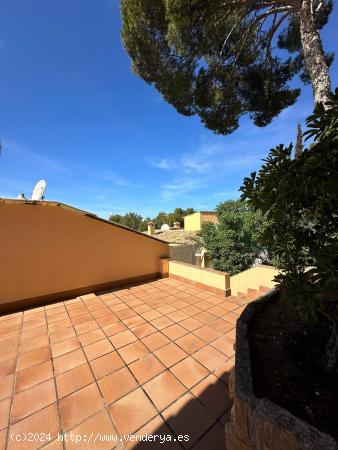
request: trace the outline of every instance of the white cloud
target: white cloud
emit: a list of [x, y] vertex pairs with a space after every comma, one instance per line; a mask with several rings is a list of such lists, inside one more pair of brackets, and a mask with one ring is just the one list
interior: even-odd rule
[[46, 156], [31, 149], [30, 148], [12, 140], [4, 140], [3, 145], [3, 152], [8, 152], [9, 156], [12, 155], [14, 156], [16, 160], [26, 165], [38, 167], [40, 170], [47, 169], [59, 172], [67, 173], [71, 172], [68, 166], [65, 165], [57, 159]]

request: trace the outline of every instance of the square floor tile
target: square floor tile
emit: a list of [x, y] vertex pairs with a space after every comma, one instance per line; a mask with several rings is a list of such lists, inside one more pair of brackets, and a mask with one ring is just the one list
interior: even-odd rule
[[169, 369], [176, 377], [181, 382], [189, 389], [193, 386], [199, 382], [209, 374], [208, 370], [195, 360], [189, 357], [181, 361]]
[[50, 337], [50, 343], [52, 344], [56, 344], [62, 341], [64, 341], [74, 337], [76, 337], [76, 335], [75, 331], [73, 327], [68, 327], [70, 328], [66, 328], [66, 330], [58, 331], [54, 333], [50, 334], [49, 339]]
[[156, 332], [157, 331], [156, 328], [149, 323], [145, 323], [143, 324], [132, 328], [132, 332], [140, 339], [152, 334]]
[[222, 365], [227, 358], [224, 354], [218, 351], [214, 347], [207, 345], [192, 355], [194, 359], [195, 359], [211, 371]]
[[152, 309], [151, 306], [147, 305], [148, 304], [143, 304], [141, 305], [140, 305], [133, 307], [134, 311], [138, 313], [139, 314], [146, 312]]
[[174, 307], [170, 305], [164, 305], [156, 309], [162, 314], [169, 314], [177, 310]]
[[162, 347], [170, 342], [170, 340], [160, 332], [156, 332], [142, 339], [142, 342], [152, 351], [154, 351]]
[[205, 325], [192, 317], [190, 317], [180, 322], [180, 325], [189, 331], [193, 331]]
[[188, 355], [174, 343], [171, 343], [167, 345], [163, 347], [162, 347], [154, 352], [155, 356], [168, 368], [175, 364], [186, 357]]
[[126, 331], [116, 334], [110, 337], [110, 340], [114, 347], [118, 349], [133, 342], [137, 340], [137, 338], [130, 330], [126, 330]]
[[56, 394], [55, 389], [54, 380], [49, 380], [34, 386], [19, 393], [14, 395], [13, 400], [11, 416], [11, 423], [15, 423], [33, 413], [55, 402], [56, 402]]
[[[78, 335], [82, 334], [87, 333], [94, 330], [99, 328], [99, 327], [98, 323], [89, 316], [85, 315], [87, 316], [79, 316], [83, 321], [86, 317], [86, 321], [76, 324], [74, 327]], [[76, 318], [73, 319], [73, 323], [75, 319], [79, 322], [81, 320]]]
[[132, 434], [146, 423], [158, 413], [142, 390], [140, 388], [122, 398], [109, 407], [109, 412], [116, 427], [119, 433], [123, 435], [126, 434]]
[[236, 314], [232, 312], [230, 312], [224, 316], [223, 319], [235, 325], [236, 325], [237, 321], [238, 318], [240, 314]]
[[84, 334], [82, 334], [79, 336], [79, 340], [82, 346], [85, 346], [96, 342], [105, 338], [106, 337], [104, 333], [101, 329], [97, 329], [95, 330], [94, 330]]
[[93, 360], [97, 358], [113, 351], [114, 349], [108, 338], [104, 338], [106, 339], [101, 340], [89, 345], [85, 346], [83, 349], [89, 361]]
[[162, 329], [162, 333], [166, 335], [169, 339], [174, 340], [175, 340], [187, 334], [188, 332], [187, 330], [178, 324], [174, 324], [174, 325], [168, 327], [163, 330]]
[[115, 335], [124, 331], [128, 329], [127, 328], [123, 323], [119, 321], [107, 326], [102, 328], [102, 329], [107, 336], [109, 337]]
[[110, 353], [96, 359], [90, 362], [91, 367], [97, 380], [108, 374], [113, 372], [123, 367], [124, 366], [124, 362], [116, 351]]
[[106, 450], [110, 449], [114, 446], [114, 442], [103, 438], [106, 436], [116, 436], [116, 440], [118, 437], [116, 431], [106, 410], [103, 410], [93, 416], [89, 418], [79, 425], [72, 430], [75, 435], [84, 436], [89, 436], [93, 435], [94, 437], [98, 436], [102, 438], [95, 442], [91, 442], [84, 444], [79, 444], [74, 441], [70, 441], [66, 443], [66, 450], [80, 450], [80, 448], [89, 450], [93, 449], [102, 450]]
[[[160, 415], [158, 415], [150, 420], [147, 424], [137, 431], [137, 436], [140, 437], [134, 441], [129, 441], [125, 443], [125, 448], [129, 450], [133, 449], [138, 450], [181, 450], [182, 447], [176, 442], [176, 438], [166, 424]], [[153, 439], [151, 442], [146, 436], [153, 435]], [[141, 437], [144, 437], [142, 442]], [[165, 435], [165, 441], [163, 440]]]
[[7, 399], [0, 401], [0, 430], [6, 428], [8, 424], [9, 419], [11, 402], [11, 398], [7, 398]]
[[103, 408], [104, 403], [99, 391], [95, 383], [93, 383], [85, 387], [62, 399], [59, 404], [63, 430], [68, 430], [84, 420], [86, 418]]
[[129, 368], [132, 372], [140, 384], [142, 384], [148, 381], [153, 378], [160, 373], [166, 370], [166, 367], [152, 354], [150, 354], [130, 364]]
[[132, 328], [143, 324], [147, 322], [140, 316], [138, 315], [132, 315], [131, 317], [124, 319], [122, 319], [123, 322], [127, 327]]
[[133, 390], [139, 386], [128, 369], [125, 367], [116, 371], [111, 374], [106, 376], [98, 381], [99, 386], [103, 396], [108, 404], [113, 402], [122, 397]]
[[85, 386], [90, 384], [94, 382], [94, 379], [92, 373], [88, 364], [84, 364], [84, 365], [77, 367], [62, 374], [56, 377], [57, 392], [58, 398], [62, 398], [80, 389]]
[[74, 326], [76, 330], [77, 334], [81, 334], [82, 332], [86, 332], [90, 331], [95, 328], [95, 324], [92, 315], [88, 313], [85, 314], [76, 316], [77, 317], [72, 317], [71, 321]]
[[190, 393], [186, 393], [186, 394], [169, 407], [162, 413], [164, 418], [176, 434], [187, 435], [189, 436], [189, 442], [183, 441], [182, 443], [185, 448], [189, 448], [212, 426], [215, 421], [206, 408]]
[[234, 343], [235, 343], [234, 339], [230, 338], [230, 337], [225, 335], [218, 338], [209, 345], [211, 345], [229, 357], [233, 356], [235, 352], [234, 349]]
[[0, 362], [0, 379], [3, 377], [10, 376], [8, 375], [14, 374], [16, 366], [17, 360], [17, 358], [10, 358], [12, 359], [8, 359], [1, 361]]
[[158, 318], [162, 316], [163, 315], [154, 309], [153, 309], [149, 311], [141, 314], [141, 315], [145, 320], [150, 321]]
[[178, 381], [172, 373], [167, 370], [145, 384], [142, 386], [155, 405], [159, 411], [161, 411], [183, 394], [186, 390], [183, 384]]
[[171, 320], [167, 317], [163, 316], [151, 321], [151, 324], [156, 328], [159, 330], [161, 330], [170, 326], [170, 325], [174, 325], [174, 321]]
[[[26, 331], [22, 331], [21, 336], [21, 340], [24, 340], [33, 338], [37, 336], [47, 335], [48, 333], [47, 327], [45, 326], [41, 326], [43, 327], [34, 328]], [[12, 340], [14, 338], [16, 338], [16, 336], [12, 336]]]
[[[30, 432], [34, 436], [36, 432], [39, 436], [50, 434], [51, 441], [61, 431], [60, 427], [57, 404], [55, 403], [41, 410], [18, 422], [10, 427], [10, 434], [19, 435], [25, 433], [27, 436]], [[8, 450], [14, 450], [33, 449], [37, 448], [34, 442], [16, 442], [9, 439], [8, 442]], [[39, 446], [48, 443], [47, 436], [44, 442], [40, 441]]]
[[77, 337], [72, 337], [68, 339], [51, 345], [51, 349], [53, 358], [55, 358], [62, 355], [78, 349], [81, 347], [79, 341]]
[[222, 333], [226, 333], [233, 329], [234, 327], [234, 325], [227, 321], [220, 318], [209, 323], [209, 326], [215, 330], [216, 330]]
[[188, 318], [189, 318], [189, 316], [181, 311], [175, 311], [171, 313], [166, 316], [175, 322], [180, 322]]
[[14, 374], [12, 374], [0, 379], [0, 400], [2, 400], [11, 396], [12, 394], [13, 387], [14, 381]]
[[233, 358], [230, 358], [226, 361], [216, 369], [213, 372], [216, 376], [222, 380], [223, 382], [228, 383], [228, 380], [231, 372], [234, 367], [234, 365], [235, 363]]
[[15, 392], [17, 393], [49, 379], [53, 377], [53, 368], [50, 360], [45, 362], [23, 370], [18, 372], [17, 373], [15, 385]]
[[201, 382], [191, 389], [191, 391], [207, 408], [213, 417], [217, 418], [221, 416], [227, 409], [231, 407], [232, 403], [229, 394], [228, 386], [213, 374], [210, 374], [208, 377], [201, 381]]
[[110, 325], [119, 321], [118, 317], [115, 314], [111, 313], [104, 316], [97, 318], [97, 321], [100, 326], [100, 327], [104, 327]]
[[54, 370], [56, 375], [62, 373], [75, 367], [77, 367], [87, 362], [87, 361], [83, 352], [81, 349], [79, 349], [61, 356], [53, 360], [54, 368]]
[[30, 352], [32, 351], [49, 345], [49, 341], [47, 336], [45, 334], [44, 336], [40, 336], [21, 342], [19, 350], [21, 354]]
[[18, 366], [17, 370], [22, 370], [29, 367], [39, 364], [48, 360], [51, 359], [51, 354], [49, 346], [46, 346], [41, 348], [25, 354], [18, 357]]
[[[181, 311], [189, 316], [193, 316], [201, 312], [201, 309], [197, 307], [194, 305], [189, 305], [181, 310]], [[187, 320], [186, 318], [185, 320]]]
[[207, 324], [217, 319], [218, 318], [214, 315], [206, 311], [203, 311], [194, 316], [195, 319], [206, 324]]
[[215, 340], [216, 339], [221, 336], [221, 333], [215, 330], [214, 329], [207, 325], [206, 325], [193, 332], [195, 333], [194, 334], [208, 343]]
[[135, 342], [134, 342], [123, 347], [118, 350], [121, 357], [122, 357], [126, 364], [129, 364], [143, 357], [147, 354], [149, 353], [149, 349], [140, 341], [139, 340]]
[[185, 351], [186, 353], [191, 354], [195, 352], [204, 346], [205, 346], [205, 342], [196, 336], [192, 334], [188, 334], [176, 340], [175, 343]]

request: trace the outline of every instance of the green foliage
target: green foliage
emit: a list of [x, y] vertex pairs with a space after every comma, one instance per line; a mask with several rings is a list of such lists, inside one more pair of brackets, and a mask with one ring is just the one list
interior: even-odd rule
[[195, 212], [193, 208], [188, 208], [185, 210], [181, 208], [176, 208], [173, 212], [169, 213], [161, 212], [156, 216], [154, 220], [156, 228], [160, 228], [163, 224], [168, 224], [169, 226], [173, 226], [175, 222], [179, 222], [182, 228], [184, 225], [184, 216], [185, 216], [194, 212]]
[[322, 105], [317, 107], [313, 115], [308, 118], [307, 123], [309, 130], [304, 133], [307, 138], [314, 137], [314, 143], [296, 158], [292, 159], [292, 143], [287, 147], [280, 145], [271, 150], [259, 172], [245, 179], [242, 188], [242, 199], [247, 199], [250, 205], [267, 216], [268, 224], [259, 240], [269, 251], [283, 274], [277, 279], [282, 288], [283, 297], [295, 302], [300, 313], [306, 320], [315, 320], [318, 311], [323, 307], [325, 299], [337, 288], [338, 240], [338, 191], [337, 187], [338, 161], [338, 91], [337, 89], [327, 112]]
[[250, 208], [246, 202], [237, 200], [237, 201], [230, 200], [220, 204], [217, 207], [217, 215], [219, 220], [219, 224], [215, 224], [208, 222], [202, 224], [202, 230], [201, 234], [204, 247], [208, 250], [208, 254], [213, 268], [224, 271], [229, 272], [233, 275], [249, 268], [262, 253], [264, 249], [257, 242], [257, 238], [264, 228], [265, 222], [261, 213]]
[[117, 223], [132, 229], [140, 231], [144, 231], [146, 228], [142, 216], [136, 213], [132, 212], [131, 212], [124, 215], [114, 214], [112, 214], [109, 218], [110, 221]]
[[144, 218], [140, 215], [134, 212], [131, 212], [124, 215], [118, 214], [112, 214], [109, 218], [110, 221], [120, 224], [139, 231], [146, 231], [148, 222], [154, 221], [156, 229], [160, 229], [163, 224], [168, 224], [171, 226], [173, 226], [175, 222], [179, 222], [183, 228], [184, 222], [184, 216], [190, 214], [194, 212], [194, 208], [188, 208], [185, 210], [181, 208], [176, 208], [172, 213], [159, 212], [155, 218]]
[[[300, 89], [292, 89], [289, 83], [295, 74], [299, 74], [304, 82], [308, 82], [309, 77], [304, 67], [303, 54], [301, 46], [298, 8], [291, 12], [286, 9], [291, 2], [241, 2], [217, 0], [121, 0], [122, 26], [122, 38], [126, 49], [132, 61], [132, 70], [146, 82], [155, 86], [165, 100], [173, 105], [179, 113], [188, 116], [198, 114], [206, 127], [220, 134], [229, 134], [238, 128], [240, 116], [248, 113], [257, 126], [265, 126], [285, 108], [293, 104], [300, 93]], [[326, 24], [332, 9], [332, 0], [314, 0], [313, 6], [316, 25], [319, 30]], [[273, 55], [272, 42], [275, 33], [279, 33], [278, 46], [290, 54], [286, 59]], [[271, 10], [278, 6], [283, 9], [275, 15], [263, 16]], [[327, 54], [327, 62], [332, 63], [333, 55]]]

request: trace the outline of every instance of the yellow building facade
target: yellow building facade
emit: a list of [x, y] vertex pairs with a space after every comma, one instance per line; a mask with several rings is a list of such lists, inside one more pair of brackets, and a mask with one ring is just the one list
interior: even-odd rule
[[187, 231], [200, 231], [201, 229], [202, 223], [209, 221], [210, 222], [214, 223], [218, 223], [218, 219], [216, 213], [211, 211], [201, 211], [185, 216], [184, 219], [184, 230]]

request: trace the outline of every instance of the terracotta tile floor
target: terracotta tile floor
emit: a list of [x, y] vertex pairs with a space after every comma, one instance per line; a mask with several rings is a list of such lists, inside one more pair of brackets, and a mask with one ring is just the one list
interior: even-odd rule
[[[0, 317], [0, 449], [111, 449], [115, 448], [154, 449], [178, 449], [186, 448], [216, 450], [225, 449], [224, 424], [229, 418], [231, 403], [228, 392], [227, 379], [234, 360], [235, 323], [245, 304], [261, 294], [257, 291], [246, 295], [224, 299], [172, 279], [163, 279], [102, 294], [91, 294], [66, 301]], [[123, 434], [166, 434], [167, 442], [123, 441]], [[47, 440], [15, 441], [12, 437], [23, 439], [23, 433], [45, 433]], [[81, 437], [82, 441], [77, 443], [71, 439], [61, 442], [57, 435], [66, 432]], [[101, 437], [95, 443], [88, 438], [93, 435]], [[183, 440], [178, 435], [189, 435], [189, 440]], [[115, 441], [104, 438], [114, 435]]]

